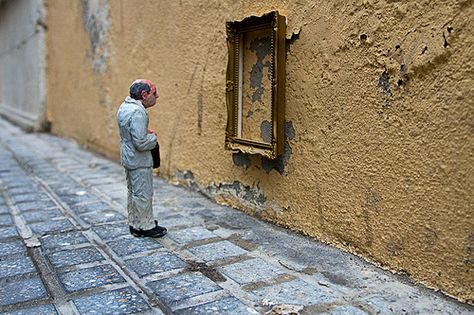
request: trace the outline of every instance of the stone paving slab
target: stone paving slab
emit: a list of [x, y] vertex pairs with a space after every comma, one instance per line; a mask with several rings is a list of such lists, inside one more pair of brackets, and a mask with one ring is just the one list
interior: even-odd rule
[[134, 314], [146, 311], [150, 309], [150, 307], [146, 302], [134, 289], [127, 287], [128, 288], [119, 289], [81, 298], [74, 299], [73, 302], [81, 314], [85, 315], [94, 314], [108, 315], [123, 314]]
[[178, 226], [184, 226], [191, 225], [195, 222], [187, 218], [182, 215], [178, 214], [173, 215], [162, 218], [161, 217], [158, 212], [154, 212], [155, 216], [158, 220], [159, 224], [168, 227], [168, 228], [172, 228]]
[[74, 213], [80, 214], [98, 211], [96, 212], [103, 211], [112, 210], [112, 208], [108, 203], [102, 202], [93, 202], [95, 203], [81, 204], [69, 206]]
[[60, 198], [70, 196], [75, 194], [75, 192], [82, 191], [83, 187], [68, 176], [65, 176], [61, 177], [57, 177], [48, 179], [44, 179], [48, 185]]
[[29, 257], [20, 254], [13, 256], [0, 258], [0, 278], [9, 277], [29, 273], [36, 272], [35, 266]]
[[123, 199], [126, 194], [126, 190], [116, 191], [112, 191], [104, 190], [106, 191], [102, 191], [102, 193], [106, 194], [109, 198], [115, 200], [119, 199]]
[[26, 252], [26, 248], [22, 240], [13, 240], [11, 241], [1, 241], [0, 244], [0, 257], [5, 256], [7, 256], [15, 254], [22, 253]]
[[35, 192], [37, 193], [26, 194], [22, 194], [14, 195], [10, 196], [11, 199], [13, 203], [18, 204], [28, 202], [34, 202], [38, 201], [49, 200], [49, 198], [47, 195], [39, 193]]
[[82, 232], [76, 231], [67, 232], [56, 234], [49, 234], [44, 236], [40, 239], [42, 246], [46, 249], [50, 249], [58, 247], [68, 246], [81, 244], [88, 243], [88, 239], [84, 236]]
[[206, 262], [212, 262], [218, 260], [235, 256], [245, 255], [247, 251], [237, 246], [230, 242], [225, 240], [225, 241], [218, 242], [190, 248], [189, 251], [197, 257]]
[[63, 196], [61, 199], [67, 204], [71, 206], [74, 205], [80, 204], [84, 204], [100, 202], [100, 198], [99, 200], [96, 196], [85, 194], [87, 195], [75, 195]]
[[257, 282], [266, 281], [286, 273], [283, 269], [276, 267], [261, 259], [258, 258], [224, 266], [219, 268], [221, 272], [233, 280], [242, 285], [248, 284], [253, 282]]
[[11, 312], [3, 313], [1, 314], [8, 315], [57, 315], [59, 314], [53, 304], [47, 304], [46, 305], [42, 305], [35, 307], [24, 309], [19, 310]]
[[4, 177], [2, 177], [2, 182], [3, 186], [9, 189], [27, 186], [33, 186], [33, 182], [31, 180], [23, 178], [18, 178], [17, 176], [19, 175], [13, 175], [13, 177], [9, 179]]
[[15, 282], [0, 282], [0, 306], [2, 306], [24, 302], [34, 300], [44, 299], [48, 297], [46, 290], [40, 278], [38, 277], [32, 277], [34, 278], [16, 280]]
[[89, 186], [93, 186], [109, 184], [115, 184], [117, 180], [113, 178], [109, 178], [107, 177], [105, 178], [101, 176], [102, 177], [97, 177], [83, 178], [81, 179], [84, 184]]
[[342, 306], [339, 306], [325, 312], [321, 312], [320, 314], [329, 315], [368, 315], [369, 313], [354, 306], [350, 305], [346, 305]]
[[148, 283], [147, 286], [151, 288], [155, 294], [156, 294], [165, 302], [167, 306], [173, 309], [178, 306], [179, 302], [189, 298], [208, 293], [222, 290], [222, 288], [205, 276], [199, 273], [190, 273], [186, 274], [181, 274], [174, 277], [164, 279]]
[[131, 259], [125, 261], [126, 266], [131, 270], [133, 270], [139, 277], [143, 277], [148, 275], [157, 273], [161, 273], [172, 270], [185, 268], [187, 264], [181, 259], [175, 255], [171, 253], [165, 252], [158, 252], [160, 253], [155, 253], [149, 256], [140, 257]]
[[112, 200], [115, 204], [119, 205], [122, 209], [125, 209], [127, 206], [127, 198], [125, 197], [121, 197], [123, 198], [113, 198]]
[[120, 224], [103, 225], [99, 226], [93, 227], [93, 231], [98, 234], [98, 236], [104, 240], [107, 240], [116, 238], [123, 235], [129, 235], [129, 228], [127, 224], [122, 223]]
[[84, 248], [70, 250], [67, 250], [55, 252], [48, 254], [48, 258], [54, 267], [58, 268], [77, 265], [86, 263], [95, 262], [101, 261], [105, 259], [98, 250], [93, 247], [88, 247]]
[[213, 238], [218, 237], [218, 236], [207, 229], [202, 227], [193, 227], [186, 229], [177, 231], [169, 234], [169, 237], [173, 240], [180, 244], [186, 244], [195, 241]]
[[[279, 314], [291, 305], [297, 314], [474, 314], [474, 308], [454, 301], [430, 290], [413, 284], [406, 277], [396, 276], [367, 263], [362, 259], [316, 241], [266, 223], [228, 207], [217, 205], [200, 194], [181, 187], [171, 185], [161, 178], [154, 178], [154, 213], [161, 224], [168, 227], [169, 233], [159, 240], [133, 237], [129, 234], [126, 207], [127, 192], [123, 168], [118, 164], [80, 148], [76, 143], [47, 134], [27, 134], [0, 119], [0, 311], [12, 310], [27, 314], [57, 313], [51, 301], [65, 314], [161, 314], [158, 308], [163, 308], [163, 313], [186, 314]], [[18, 219], [10, 220], [16, 209], [21, 213]], [[29, 226], [34, 234], [29, 238]]]
[[8, 226], [6, 227], [0, 227], [0, 240], [2, 239], [14, 237], [19, 237], [19, 236], [18, 232], [14, 226]]
[[101, 211], [80, 215], [81, 219], [90, 224], [107, 223], [119, 221], [122, 221], [126, 219], [125, 216], [116, 211], [112, 210], [104, 210], [106, 211]]
[[59, 274], [59, 278], [67, 293], [73, 292], [102, 286], [115, 283], [125, 282], [124, 278], [110, 265], [104, 265], [62, 273]]
[[23, 186], [21, 187], [13, 188], [8, 190], [8, 194], [12, 196], [16, 195], [27, 194], [37, 193], [40, 192], [37, 186]]
[[132, 236], [128, 236], [108, 242], [107, 245], [119, 256], [126, 256], [134, 254], [140, 252], [152, 250], [162, 248], [162, 245], [155, 240], [150, 238], [137, 238]]
[[38, 201], [34, 201], [17, 204], [16, 205], [19, 211], [24, 212], [24, 211], [39, 210], [43, 210], [51, 208], [56, 208], [56, 204], [53, 201], [49, 200], [42, 200]]
[[8, 206], [4, 205], [0, 205], [0, 214], [9, 214], [9, 210]]
[[44, 221], [48, 221], [54, 218], [62, 217], [63, 215], [61, 211], [57, 209], [53, 208], [50, 209], [42, 210], [39, 209], [22, 213], [23, 218], [25, 219], [26, 223], [40, 222]]
[[0, 217], [0, 226], [8, 226], [13, 224], [13, 221], [10, 215], [8, 214], [1, 214]]
[[241, 301], [234, 297], [226, 298], [192, 307], [175, 311], [175, 314], [180, 315], [240, 315], [259, 314], [259, 312], [252, 308], [245, 305]]
[[74, 225], [67, 219], [63, 219], [59, 220], [51, 220], [44, 222], [33, 223], [29, 224], [29, 226], [34, 233], [43, 235], [51, 232], [60, 231], [65, 231], [74, 229]]
[[316, 287], [299, 279], [292, 281], [281, 283], [267, 287], [264, 287], [251, 292], [263, 301], [264, 299], [270, 301], [275, 304], [288, 304], [308, 306], [316, 304], [335, 302], [340, 295], [330, 289], [323, 286]]
[[206, 206], [206, 200], [201, 198], [197, 199], [193, 198], [182, 198], [176, 199], [173, 205], [178, 208], [196, 209], [203, 208]]
[[[118, 183], [116, 182], [112, 184], [98, 185], [95, 187], [98, 189], [105, 192], [112, 192], [119, 191], [126, 194], [127, 192], [127, 188], [125, 183]], [[124, 175], [122, 176], [125, 176], [125, 172]]]

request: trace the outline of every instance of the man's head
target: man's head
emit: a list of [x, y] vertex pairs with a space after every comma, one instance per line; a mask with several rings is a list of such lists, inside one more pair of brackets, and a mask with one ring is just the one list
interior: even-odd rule
[[145, 108], [148, 108], [154, 106], [159, 96], [157, 92], [156, 87], [150, 80], [144, 79], [136, 79], [130, 87], [130, 97], [137, 100], [141, 101]]

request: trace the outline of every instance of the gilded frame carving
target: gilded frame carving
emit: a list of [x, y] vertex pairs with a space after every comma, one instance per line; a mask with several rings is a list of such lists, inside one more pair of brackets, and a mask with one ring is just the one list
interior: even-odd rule
[[[228, 60], [226, 84], [227, 122], [225, 144], [226, 149], [252, 154], [259, 154], [271, 159], [275, 159], [284, 152], [284, 144], [285, 87], [286, 55], [285, 41], [286, 35], [286, 18], [276, 11], [272, 11], [260, 17], [251, 16], [241, 21], [226, 22], [228, 53]], [[271, 51], [268, 86], [264, 87], [271, 91], [271, 128], [271, 134], [267, 141], [245, 138], [242, 134], [242, 125], [246, 122], [242, 109], [242, 94], [243, 62], [245, 55], [245, 51], [243, 47], [244, 36], [258, 31], [263, 31], [271, 34], [270, 39]]]

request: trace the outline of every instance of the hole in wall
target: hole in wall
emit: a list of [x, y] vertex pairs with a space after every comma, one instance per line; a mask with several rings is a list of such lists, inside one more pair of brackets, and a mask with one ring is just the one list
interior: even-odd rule
[[449, 42], [448, 44], [445, 34], [443, 32], [444, 45], [443, 43], [444, 48], [447, 48], [449, 46]]

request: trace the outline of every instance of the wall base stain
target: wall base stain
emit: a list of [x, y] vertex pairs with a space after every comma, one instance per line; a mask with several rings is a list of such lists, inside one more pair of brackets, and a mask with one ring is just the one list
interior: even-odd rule
[[258, 216], [271, 213], [277, 214], [282, 213], [284, 209], [272, 201], [268, 200], [261, 189], [258, 187], [252, 187], [237, 181], [229, 183], [224, 182], [216, 184], [214, 183], [205, 187], [200, 186], [195, 180], [192, 171], [183, 171], [177, 170], [174, 177], [171, 180], [172, 183], [184, 186], [202, 194], [218, 203], [245, 210], [248, 213], [253, 214]]

